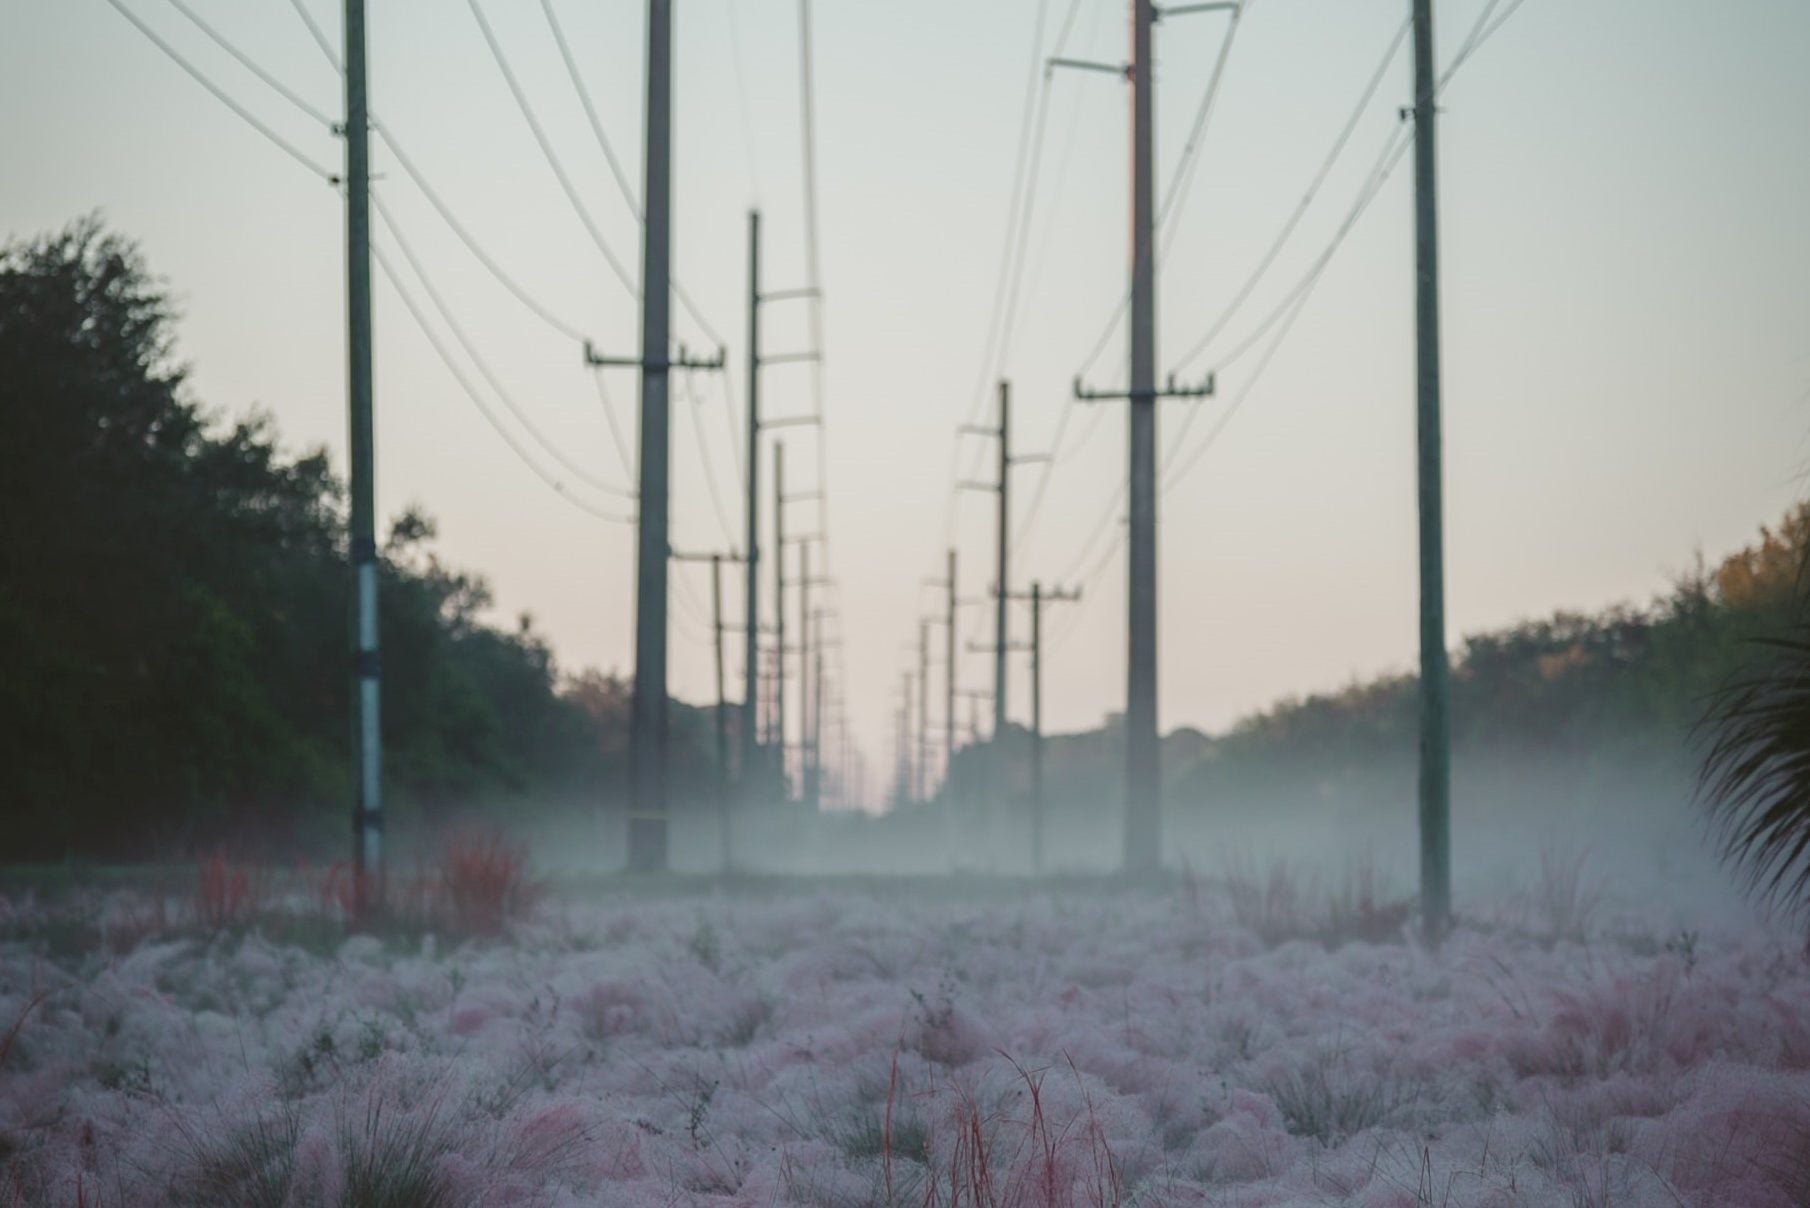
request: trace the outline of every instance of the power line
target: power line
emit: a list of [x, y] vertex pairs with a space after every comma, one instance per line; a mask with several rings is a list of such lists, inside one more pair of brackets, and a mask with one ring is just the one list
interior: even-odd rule
[[704, 426], [696, 413], [702, 403], [697, 394], [694, 381], [688, 374], [682, 383], [685, 396], [685, 410], [694, 434], [702, 472], [708, 495], [724, 540], [729, 548], [734, 548], [736, 541], [735, 533], [717, 485], [717, 478], [704, 433]]
[[640, 298], [640, 289], [609, 246], [585, 205], [539, 121], [477, 0], [468, 0], [468, 5], [519, 109], [530, 128], [536, 142], [583, 226], [617, 278], [633, 298]]
[[[530, 311], [556, 332], [576, 342], [583, 342], [587, 337], [577, 326], [562, 319], [530, 293], [490, 255], [453, 212], [442, 196], [428, 181], [387, 125], [373, 117], [371, 124], [403, 170], [455, 235], [473, 256], [498, 282]], [[312, 38], [336, 73], [343, 73], [342, 62], [324, 32], [304, 5], [303, 0], [291, 0], [291, 4]]]
[[1263, 257], [1200, 341], [1201, 345], [1208, 345], [1220, 334], [1265, 276], [1307, 212], [1342, 154], [1411, 29], [1411, 20], [1405, 20], [1386, 49], [1381, 59], [1296, 207], [1282, 226]]
[[759, 177], [755, 134], [752, 122], [752, 108], [749, 99], [739, 23], [737, 16], [738, 0], [724, 0], [735, 84], [739, 103], [738, 107], [743, 127], [743, 141], [749, 174], [750, 201], [757, 199], [760, 193]]
[[642, 214], [632, 186], [617, 157], [609, 140], [581, 75], [550, 0], [541, 0], [541, 6], [595, 137], [605, 157], [612, 174], [631, 213], [640, 221]]
[[[585, 86], [574, 56], [550, 0], [541, 0], [541, 6], [592, 131], [629, 210], [639, 225], [644, 219], [638, 199], [606, 133], [589, 91]], [[720, 347], [725, 343], [707, 321], [676, 277], [670, 281], [673, 292], [706, 339]]]
[[331, 131], [337, 124], [326, 113], [312, 105], [232, 44], [182, 0], [168, 0], [171, 5], [197, 27], [218, 46], [304, 114]]
[[629, 454], [627, 444], [621, 431], [614, 407], [605, 387], [602, 373], [593, 371], [591, 375], [598, 395], [600, 406], [605, 416], [615, 449], [624, 472], [631, 480], [635, 477], [632, 459]]
[[450, 351], [435, 332], [382, 247], [373, 243], [372, 254], [428, 342], [469, 399], [521, 461], [545, 484], [573, 506], [595, 518], [615, 523], [634, 524], [634, 517], [605, 511], [571, 493], [562, 482], [550, 474], [533, 459], [501, 422], [457, 364]]
[[498, 397], [540, 446], [583, 484], [597, 490], [627, 498], [634, 498], [634, 492], [595, 477], [582, 466], [572, 461], [537, 426], [504, 386], [453, 314], [444, 297], [434, 285], [380, 194], [373, 193], [373, 204], [395, 243], [443, 319], [470, 359]]
[[120, 0], [106, 0], [110, 5], [130, 22], [143, 35], [192, 78], [255, 130], [301, 165], [330, 184], [338, 184], [338, 176], [318, 163], [253, 114], [159, 35]]

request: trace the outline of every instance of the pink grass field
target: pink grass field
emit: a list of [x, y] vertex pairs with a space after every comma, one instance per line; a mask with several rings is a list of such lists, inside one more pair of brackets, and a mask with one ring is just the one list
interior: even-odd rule
[[[1801, 935], [1759, 923], [1656, 935], [1638, 914], [1570, 922], [1571, 939], [1506, 919], [1464, 926], [1436, 952], [1396, 935], [1355, 941], [1276, 917], [1276, 889], [1193, 881], [1163, 892], [954, 890], [937, 900], [850, 889], [548, 899], [500, 939], [394, 945], [363, 936], [308, 949], [269, 942], [257, 929], [149, 936], [122, 953], [105, 944], [58, 953], [35, 924], [50, 909], [25, 896], [0, 900], [0, 1205], [963, 1205], [1366, 1205], [1720, 1205], [1760, 1207], [1810, 1204], [1810, 974]], [[1374, 932], [1382, 915], [1367, 906], [1352, 934]]]

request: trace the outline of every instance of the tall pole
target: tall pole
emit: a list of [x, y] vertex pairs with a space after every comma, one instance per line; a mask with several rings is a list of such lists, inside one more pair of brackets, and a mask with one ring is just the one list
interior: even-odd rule
[[929, 726], [929, 700], [930, 620], [920, 619], [920, 630], [918, 676], [919, 684], [917, 731], [917, 771], [918, 795], [921, 800], [928, 800], [931, 792], [931, 780]]
[[798, 680], [799, 690], [799, 748], [800, 796], [810, 806], [812, 789], [812, 751], [813, 747], [810, 674], [811, 664], [812, 630], [810, 608], [810, 571], [809, 540], [799, 542], [798, 616], [799, 642]]
[[774, 664], [773, 716], [769, 738], [774, 748], [779, 774], [781, 799], [789, 799], [790, 792], [787, 777], [787, 738], [785, 696], [786, 644], [785, 603], [785, 565], [783, 443], [776, 442], [774, 448], [774, 530], [775, 657]]
[[723, 872], [729, 871], [731, 864], [729, 798], [729, 747], [724, 648], [724, 628], [720, 553], [710, 556], [712, 588], [712, 610], [714, 637], [714, 658], [717, 699], [715, 714], [716, 746], [718, 769], [718, 800]]
[[951, 547], [947, 552], [946, 603], [945, 634], [946, 632], [944, 788], [945, 796], [948, 792], [956, 745], [957, 643], [957, 551]]
[[1043, 772], [1042, 684], [1041, 638], [1042, 597], [1040, 583], [1034, 580], [1030, 587], [1031, 627], [1030, 647], [1032, 708], [1031, 713], [1032, 747], [1031, 758], [1032, 812], [1032, 854], [1033, 872], [1040, 876], [1044, 869], [1044, 844], [1045, 806]]
[[349, 438], [351, 469], [350, 551], [353, 574], [355, 813], [355, 912], [362, 916], [368, 912], [367, 888], [380, 885], [382, 873], [382, 801], [377, 548], [375, 538], [372, 329], [369, 227], [369, 134], [365, 16], [365, 0], [346, 0], [344, 13], [346, 122]]
[[[811, 805], [814, 810], [821, 807], [823, 777], [820, 751], [823, 701], [823, 649], [822, 636], [820, 631], [814, 649], [812, 676], [813, 680], [811, 729], [813, 734], [811, 779], [809, 792]], [[820, 613], [814, 624], [820, 628], [822, 622]]]
[[[1008, 551], [1010, 516], [1009, 498], [1010, 442], [1010, 386], [1003, 379], [998, 385], [999, 421], [998, 437], [997, 536], [995, 598], [995, 655], [993, 713], [993, 739], [996, 744], [1004, 739], [1007, 713], [1007, 653], [1008, 641], [1007, 600], [1009, 589]], [[996, 751], [993, 761], [996, 770], [1002, 766], [1003, 755]], [[1002, 787], [1000, 776], [996, 775], [996, 790]]]
[[1127, 762], [1124, 867], [1128, 874], [1148, 875], [1161, 870], [1160, 755], [1157, 725], [1156, 428], [1156, 305], [1154, 241], [1152, 0], [1132, 0], [1133, 155], [1129, 402], [1129, 510], [1127, 700], [1124, 718]]
[[1435, 136], [1437, 78], [1434, 61], [1431, 0], [1413, 0], [1416, 97], [1415, 120], [1417, 315], [1417, 437], [1420, 609], [1419, 621], [1420, 681], [1419, 821], [1421, 844], [1421, 893], [1425, 929], [1432, 938], [1441, 936], [1449, 924], [1451, 894], [1449, 793], [1450, 787], [1448, 674], [1444, 612], [1441, 424]]
[[756, 757], [759, 687], [759, 537], [758, 514], [760, 406], [759, 401], [760, 212], [749, 211], [749, 303], [747, 345], [747, 415], [744, 594], [744, 669], [741, 774], [746, 782], [759, 764]]
[[670, 108], [671, 0], [649, 0], [642, 284], [639, 515], [637, 565], [636, 655], [631, 712], [631, 796], [627, 862], [636, 871], [662, 871], [667, 865], [667, 763], [668, 741], [667, 639], [669, 524], [669, 472], [670, 146]]

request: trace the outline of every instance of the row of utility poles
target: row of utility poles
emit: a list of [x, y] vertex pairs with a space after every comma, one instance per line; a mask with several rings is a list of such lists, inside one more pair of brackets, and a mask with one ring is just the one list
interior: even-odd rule
[[[649, 0], [640, 356], [632, 361], [586, 355], [595, 367], [626, 364], [639, 369], [641, 431], [628, 849], [631, 868], [662, 869], [668, 862], [668, 762], [669, 382], [672, 369], [723, 369], [725, 358], [693, 359], [671, 353], [671, 0]], [[1151, 0], [1131, 0], [1131, 61], [1123, 66], [1056, 59], [1050, 65], [1110, 71], [1130, 80], [1132, 140], [1129, 389], [1119, 394], [1075, 388], [1082, 399], [1120, 398], [1128, 403], [1128, 595], [1124, 862], [1127, 873], [1152, 874], [1161, 869], [1160, 752], [1157, 723], [1157, 400], [1209, 395], [1213, 381], [1192, 388], [1157, 379], [1152, 30], [1160, 11]], [[1417, 371], [1417, 457], [1420, 569], [1420, 805], [1422, 900], [1427, 930], [1438, 934], [1450, 919], [1448, 675], [1444, 615], [1435, 141], [1436, 95], [1431, 0], [1413, 0]], [[345, 100], [349, 404], [356, 865], [360, 887], [382, 872], [381, 688], [375, 531], [369, 213], [369, 131], [364, 0], [345, 0]], [[759, 306], [812, 291], [761, 292], [758, 215], [751, 215], [743, 716], [743, 772], [757, 728], [759, 641], [758, 441], [761, 430], [789, 423], [821, 423], [821, 415], [764, 420], [759, 403], [760, 367], [783, 359], [813, 359], [819, 351], [764, 358], [759, 345]], [[998, 448], [998, 547], [995, 585], [994, 737], [1005, 733], [1010, 497], [1011, 450], [1009, 388], [1001, 382]], [[800, 682], [807, 702], [800, 765], [807, 795], [820, 784], [821, 644], [812, 663], [807, 536], [800, 540]], [[785, 559], [783, 454], [775, 447], [775, 714], [767, 735], [785, 775]], [[950, 556], [946, 753], [954, 753], [955, 573]], [[1239, 10], [1236, 1], [1174, 5], [1163, 14]], [[719, 661], [718, 728], [727, 724]]]
[[[722, 370], [726, 356], [695, 358], [671, 346], [671, 68], [672, 0], [649, 0], [642, 225], [641, 345], [637, 358], [600, 356], [587, 345], [585, 361], [591, 368], [628, 367], [638, 370], [640, 429], [636, 559], [635, 658], [631, 705], [630, 780], [627, 839], [630, 868], [663, 870], [669, 859], [668, 573], [673, 560], [696, 557], [711, 563], [717, 698], [715, 724], [720, 794], [727, 810], [730, 787], [729, 705], [726, 696], [721, 568], [726, 561], [743, 565], [745, 588], [740, 770], [744, 781], [757, 777], [761, 654], [758, 506], [760, 436], [764, 430], [794, 424], [821, 424], [820, 414], [766, 420], [760, 407], [760, 368], [779, 362], [818, 359], [818, 350], [764, 357], [760, 351], [760, 307], [770, 301], [817, 296], [815, 288], [762, 293], [760, 278], [760, 218], [749, 214], [749, 315], [746, 551], [676, 556], [670, 545], [670, 377], [673, 370]], [[361, 913], [370, 906], [364, 895], [379, 889], [383, 866], [381, 703], [374, 492], [369, 132], [365, 0], [344, 0], [348, 318], [348, 404], [351, 477], [350, 555], [352, 579], [354, 857]], [[795, 538], [802, 568], [796, 581], [785, 578], [784, 507], [819, 495], [786, 495], [781, 487], [775, 495], [775, 712], [767, 735], [784, 777], [786, 748], [784, 616], [787, 586], [798, 587], [801, 636], [799, 678], [805, 700], [800, 783], [813, 803], [822, 790], [823, 611], [811, 611], [809, 589], [829, 581], [809, 574], [809, 534]], [[776, 488], [784, 452], [775, 445]]]
[[[1131, 58], [1123, 65], [1052, 57], [1048, 65], [1117, 74], [1131, 83], [1131, 144], [1128, 390], [1094, 391], [1077, 379], [1074, 392], [1080, 401], [1123, 400], [1128, 404], [1128, 536], [1123, 870], [1129, 875], [1151, 877], [1162, 869], [1161, 761], [1158, 725], [1157, 402], [1164, 398], [1197, 399], [1213, 395], [1213, 378], [1196, 385], [1178, 384], [1172, 375], [1159, 385], [1157, 366], [1153, 30], [1159, 18], [1209, 12], [1240, 13], [1238, 0], [1158, 6], [1151, 0], [1131, 0]], [[1419, 578], [1419, 818], [1423, 923], [1430, 936], [1441, 934], [1450, 924], [1449, 673], [1445, 644], [1436, 193], [1436, 74], [1433, 49], [1432, 0], [1410, 0], [1414, 40], [1414, 105], [1403, 114], [1415, 123], [1416, 381]], [[999, 429], [962, 429], [999, 439], [998, 481], [962, 486], [997, 491], [999, 504], [993, 706], [995, 743], [1005, 734], [1008, 570], [1009, 472], [1011, 466], [1009, 388], [1000, 383]], [[950, 628], [954, 622], [952, 554]], [[1033, 730], [1041, 730], [1034, 701]], [[953, 698], [947, 708], [953, 733]], [[948, 672], [953, 693], [953, 657]], [[1034, 659], [1034, 684], [1041, 674]]]

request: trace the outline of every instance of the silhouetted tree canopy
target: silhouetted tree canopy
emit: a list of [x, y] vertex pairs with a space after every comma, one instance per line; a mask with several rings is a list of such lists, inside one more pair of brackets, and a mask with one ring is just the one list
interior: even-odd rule
[[[134, 247], [89, 217], [58, 234], [0, 248], [0, 517], [0, 799], [7, 809], [6, 859], [167, 854], [223, 840], [333, 851], [349, 833], [348, 598], [344, 496], [324, 450], [287, 455], [266, 417], [223, 422], [192, 400], [173, 348], [174, 310]], [[485, 623], [492, 597], [483, 579], [446, 566], [433, 551], [433, 520], [410, 509], [387, 532], [381, 585], [386, 777], [397, 823], [430, 822], [468, 810], [607, 803], [622, 779], [623, 684], [591, 673], [563, 691], [551, 650], [525, 617], [507, 631]]]

